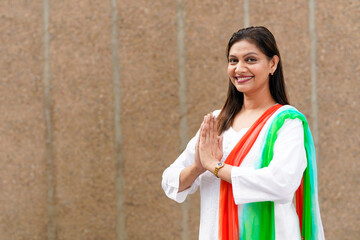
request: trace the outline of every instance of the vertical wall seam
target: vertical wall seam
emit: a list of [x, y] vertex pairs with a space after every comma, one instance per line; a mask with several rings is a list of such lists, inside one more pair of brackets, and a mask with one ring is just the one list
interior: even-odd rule
[[[185, 36], [185, 17], [184, 0], [177, 0], [177, 13], [176, 17], [177, 27], [177, 43], [178, 71], [179, 87], [178, 92], [179, 102], [180, 122], [179, 126], [180, 144], [179, 152], [182, 152], [186, 147], [188, 139], [187, 103], [187, 93], [186, 70], [186, 59]], [[182, 226], [181, 239], [186, 240], [190, 239], [189, 226], [189, 210], [190, 202], [189, 198], [181, 205], [182, 215]]]
[[243, 3], [243, 11], [244, 17], [243, 22], [244, 20], [244, 26], [245, 28], [250, 26], [250, 22], [249, 9], [249, 0], [244, 0]]
[[117, 0], [111, 0], [111, 49], [112, 55], [113, 77], [113, 82], [114, 120], [115, 141], [114, 146], [115, 150], [116, 168], [116, 209], [117, 213], [116, 216], [117, 220], [116, 225], [116, 240], [127, 240], [127, 235], [125, 225], [125, 212], [124, 203], [125, 199], [124, 194], [123, 163], [122, 150], [122, 141], [121, 110], [121, 75], [119, 62], [118, 49], [118, 33], [117, 29], [118, 27], [117, 23], [118, 17], [117, 4]]
[[50, 58], [50, 45], [49, 22], [49, 0], [43, 0], [43, 53], [44, 63], [43, 76], [44, 98], [44, 113], [46, 129], [45, 133], [46, 147], [46, 164], [47, 186], [47, 240], [56, 240], [56, 225], [55, 221], [54, 200], [55, 190], [54, 175], [54, 170], [53, 147], [53, 130], [52, 126], [51, 101], [51, 81]]
[[316, 13], [315, 0], [309, 0], [309, 24], [310, 42], [311, 40], [310, 47], [310, 60], [311, 94], [311, 111], [312, 129], [314, 140], [316, 147], [318, 144], [319, 133], [318, 130], [318, 110], [317, 87], [317, 64], [316, 66], [317, 60], [317, 43], [316, 20]]

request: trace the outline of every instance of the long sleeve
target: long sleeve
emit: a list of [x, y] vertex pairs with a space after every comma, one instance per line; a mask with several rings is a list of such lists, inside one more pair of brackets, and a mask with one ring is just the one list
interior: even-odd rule
[[268, 167], [257, 169], [250, 167], [233, 167], [231, 171], [231, 175], [234, 199], [236, 204], [240, 204], [263, 201], [270, 201], [287, 202], [292, 200], [294, 193], [300, 184], [303, 173], [307, 165], [305, 148], [304, 147], [304, 136], [302, 122], [297, 119], [291, 120], [287, 119], [284, 124], [283, 127], [279, 130], [277, 139], [274, 146], [274, 156]]
[[195, 147], [199, 132], [190, 140], [186, 148], [182, 153], [175, 161], [175, 162], [168, 167], [163, 173], [162, 178], [162, 187], [165, 193], [169, 198], [174, 200], [179, 203], [183, 202], [186, 198], [188, 194], [194, 193], [197, 189], [199, 185], [199, 178], [196, 179], [192, 185], [188, 188], [181, 192], [178, 192], [179, 188], [179, 179], [181, 171], [186, 167], [190, 165], [194, 162], [195, 156]]

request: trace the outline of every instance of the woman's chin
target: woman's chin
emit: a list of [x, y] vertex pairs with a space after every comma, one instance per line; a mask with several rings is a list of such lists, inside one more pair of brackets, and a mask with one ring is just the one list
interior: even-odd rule
[[250, 90], [249, 89], [248, 87], [236, 85], [237, 86], [235, 86], [238, 92], [245, 93]]

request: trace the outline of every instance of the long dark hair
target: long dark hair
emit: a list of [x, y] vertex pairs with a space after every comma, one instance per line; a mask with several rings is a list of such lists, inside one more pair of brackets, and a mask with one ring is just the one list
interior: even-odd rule
[[[232, 35], [227, 46], [227, 60], [229, 57], [229, 51], [233, 44], [242, 40], [245, 40], [256, 45], [259, 50], [267, 56], [270, 61], [276, 54], [278, 56], [279, 60], [276, 70], [273, 75], [269, 75], [269, 87], [271, 95], [276, 102], [283, 105], [289, 104], [286, 93], [283, 73], [282, 68], [282, 63], [279, 51], [273, 34], [266, 28], [262, 26], [255, 27], [252, 27], [241, 29]], [[217, 128], [219, 134], [228, 129], [232, 124], [234, 117], [241, 109], [243, 105], [244, 99], [243, 93], [238, 91], [229, 78], [229, 84], [227, 98], [218, 117], [218, 124]]]

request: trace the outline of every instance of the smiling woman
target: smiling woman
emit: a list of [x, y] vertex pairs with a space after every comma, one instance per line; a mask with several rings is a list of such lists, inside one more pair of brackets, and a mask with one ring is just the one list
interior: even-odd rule
[[[302, 114], [289, 104], [286, 95], [280, 54], [273, 36], [269, 30], [264, 27], [250, 27], [234, 33], [228, 44], [227, 50], [229, 85], [227, 98], [222, 109], [206, 115], [196, 136], [190, 140], [184, 152], [163, 173], [162, 186], [167, 196], [178, 202], [183, 202], [189, 194], [194, 193], [200, 186], [201, 200], [201, 210], [199, 239], [208, 240], [214, 239], [229, 240], [239, 239], [246, 240], [316, 240], [325, 239], [321, 221], [317, 192], [316, 163], [314, 145], [306, 119]], [[296, 198], [296, 209], [294, 204]]]
[[228, 74], [230, 78], [232, 83], [237, 89], [240, 92], [246, 93], [247, 95], [252, 92], [257, 94], [261, 94], [260, 90], [265, 93], [269, 93], [268, 78], [269, 74], [273, 74], [276, 70], [279, 59], [276, 55], [270, 59], [257, 48], [256, 45], [244, 40], [237, 42], [231, 47], [228, 60]]

